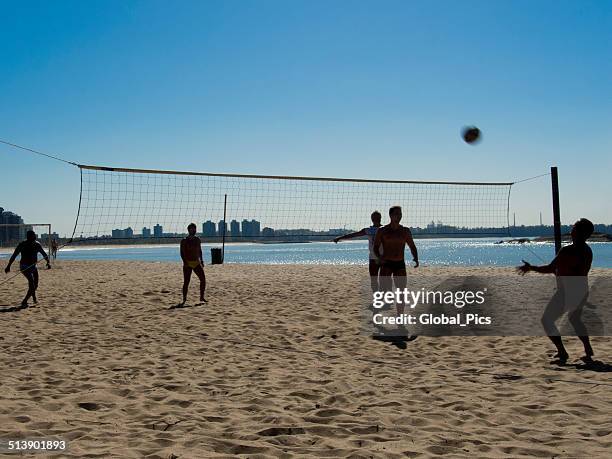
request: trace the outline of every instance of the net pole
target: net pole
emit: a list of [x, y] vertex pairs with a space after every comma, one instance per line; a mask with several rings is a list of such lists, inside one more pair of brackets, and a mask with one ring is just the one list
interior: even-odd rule
[[227, 210], [227, 194], [225, 194], [224, 197], [224, 206], [223, 221], [223, 225], [222, 246], [222, 259], [221, 257], [222, 263], [224, 260], [224, 254], [225, 242], [227, 230], [226, 212]]
[[552, 192], [553, 214], [554, 233], [555, 249], [555, 254], [558, 254], [561, 249], [561, 227], [560, 212], [559, 195], [558, 174], [558, 170], [556, 166], [551, 168], [551, 178]]

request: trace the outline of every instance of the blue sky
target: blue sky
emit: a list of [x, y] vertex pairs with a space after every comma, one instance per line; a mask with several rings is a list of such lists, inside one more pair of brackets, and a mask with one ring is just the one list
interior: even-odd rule
[[[610, 206], [612, 154], [612, 2], [586, 1], [397, 1], [227, 1], [217, 2], [104, 1], [0, 2], [3, 15], [0, 39], [0, 138], [57, 154], [80, 163], [134, 167], [248, 173], [407, 179], [508, 181], [546, 173], [551, 165], [559, 166], [563, 223], [585, 216], [599, 222], [612, 222]], [[27, 221], [50, 221], [63, 232], [71, 227], [78, 195], [78, 173], [74, 168], [0, 147], [3, 188], [0, 205], [22, 214]], [[514, 187], [512, 206], [519, 224], [537, 223], [540, 209], [550, 222], [550, 185], [545, 178]], [[462, 125], [475, 124], [483, 130], [483, 140], [478, 146], [466, 146], [458, 136]]]

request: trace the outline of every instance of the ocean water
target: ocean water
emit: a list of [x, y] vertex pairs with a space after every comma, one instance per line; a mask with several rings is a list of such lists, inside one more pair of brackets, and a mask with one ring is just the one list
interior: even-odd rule
[[[416, 239], [421, 265], [494, 266], [515, 266], [520, 264], [523, 259], [534, 264], [546, 264], [554, 257], [554, 245], [549, 243], [509, 244], [496, 244], [500, 238], [454, 239]], [[248, 243], [226, 244], [225, 251], [225, 263], [273, 264], [335, 264], [364, 265], [368, 263], [367, 241], [359, 240], [338, 243], [328, 242], [321, 242], [290, 244], [252, 244]], [[150, 246], [92, 247], [69, 246], [62, 249], [58, 255], [59, 259], [74, 260], [128, 260], [174, 262], [180, 261], [178, 244]], [[612, 268], [612, 243], [590, 243], [594, 256], [593, 267]], [[221, 247], [217, 244], [203, 246], [206, 263], [210, 263], [210, 247]], [[6, 258], [9, 254], [1, 253], [0, 258]], [[410, 259], [408, 249], [405, 256]]]

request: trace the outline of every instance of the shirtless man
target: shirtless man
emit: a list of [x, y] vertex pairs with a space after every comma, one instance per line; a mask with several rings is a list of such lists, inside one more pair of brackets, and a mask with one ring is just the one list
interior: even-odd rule
[[[557, 348], [557, 363], [565, 364], [569, 356], [563, 344], [559, 331], [555, 325], [555, 321], [567, 311], [569, 320], [583, 344], [585, 351], [585, 356], [581, 359], [586, 363], [590, 363], [594, 354], [590, 342], [586, 327], [581, 318], [583, 307], [588, 295], [588, 284], [587, 277], [592, 263], [593, 253], [586, 242], [594, 230], [593, 223], [582, 217], [573, 226], [571, 232], [572, 243], [562, 248], [550, 264], [541, 266], [534, 266], [523, 260], [523, 265], [516, 268], [519, 274], [524, 275], [531, 271], [539, 273], [554, 273], [557, 279], [557, 290], [546, 307], [541, 320], [543, 326], [549, 338]], [[568, 304], [568, 299], [577, 289], [581, 300], [574, 304]]]
[[378, 256], [373, 251], [374, 240], [378, 230], [381, 226], [381, 213], [375, 210], [371, 215], [372, 225], [357, 232], [351, 233], [335, 238], [333, 242], [337, 243], [342, 240], [365, 236], [368, 238], [369, 256], [369, 272], [371, 280], [371, 285], [372, 291], [377, 291], [379, 288], [379, 282], [378, 280], [380, 268], [380, 261]]
[[20, 263], [20, 271], [28, 279], [28, 290], [25, 297], [21, 303], [21, 307], [27, 307], [30, 296], [34, 303], [37, 304], [36, 292], [38, 285], [39, 277], [36, 265], [38, 261], [39, 252], [47, 262], [47, 269], [51, 269], [50, 261], [48, 256], [41, 245], [36, 239], [36, 233], [30, 229], [27, 233], [27, 239], [18, 244], [5, 269], [5, 273], [9, 273], [12, 264], [18, 255], [21, 254]]
[[57, 239], [53, 238], [51, 241], [51, 255], [54, 260], [56, 259], [57, 255], [58, 248], [58, 244]]
[[[396, 288], [402, 289], [406, 287], [406, 266], [404, 258], [405, 244], [409, 247], [415, 263], [415, 269], [419, 266], [417, 249], [414, 243], [410, 229], [400, 225], [402, 214], [400, 206], [390, 207], [389, 214], [391, 220], [389, 224], [379, 229], [374, 240], [374, 253], [381, 261], [380, 277], [390, 280], [392, 275]], [[398, 302], [396, 305], [398, 316], [404, 313], [404, 304]]]
[[188, 290], [192, 271], [197, 275], [200, 281], [200, 302], [206, 302], [204, 295], [206, 284], [205, 276], [203, 266], [203, 259], [200, 239], [196, 235], [197, 228], [194, 222], [188, 225], [188, 236], [181, 241], [180, 246], [180, 253], [183, 264], [184, 281], [182, 290], [183, 300], [179, 305], [182, 306], [186, 303]]

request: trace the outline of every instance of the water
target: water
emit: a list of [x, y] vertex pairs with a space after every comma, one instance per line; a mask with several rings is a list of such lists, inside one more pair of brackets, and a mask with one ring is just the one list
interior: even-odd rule
[[[508, 244], [495, 244], [500, 238], [480, 238], [476, 239], [416, 239], [421, 265], [492, 266], [517, 266], [524, 259], [534, 264], [548, 263], [552, 258], [555, 250], [552, 243]], [[367, 241], [360, 240], [339, 243], [327, 242], [320, 242], [297, 244], [227, 244], [225, 248], [225, 263], [272, 264], [347, 264], [362, 265], [367, 264]], [[174, 262], [180, 261], [178, 245], [160, 245], [156, 246], [129, 246], [96, 248], [90, 247], [68, 246], [60, 251], [59, 258], [69, 260], [128, 260]], [[590, 243], [594, 256], [593, 267], [612, 268], [612, 243]], [[205, 262], [210, 263], [210, 247], [219, 247], [218, 244], [205, 244], [204, 248]], [[1, 253], [0, 258], [6, 258], [9, 254]], [[406, 255], [409, 259], [410, 255], [407, 249]]]

